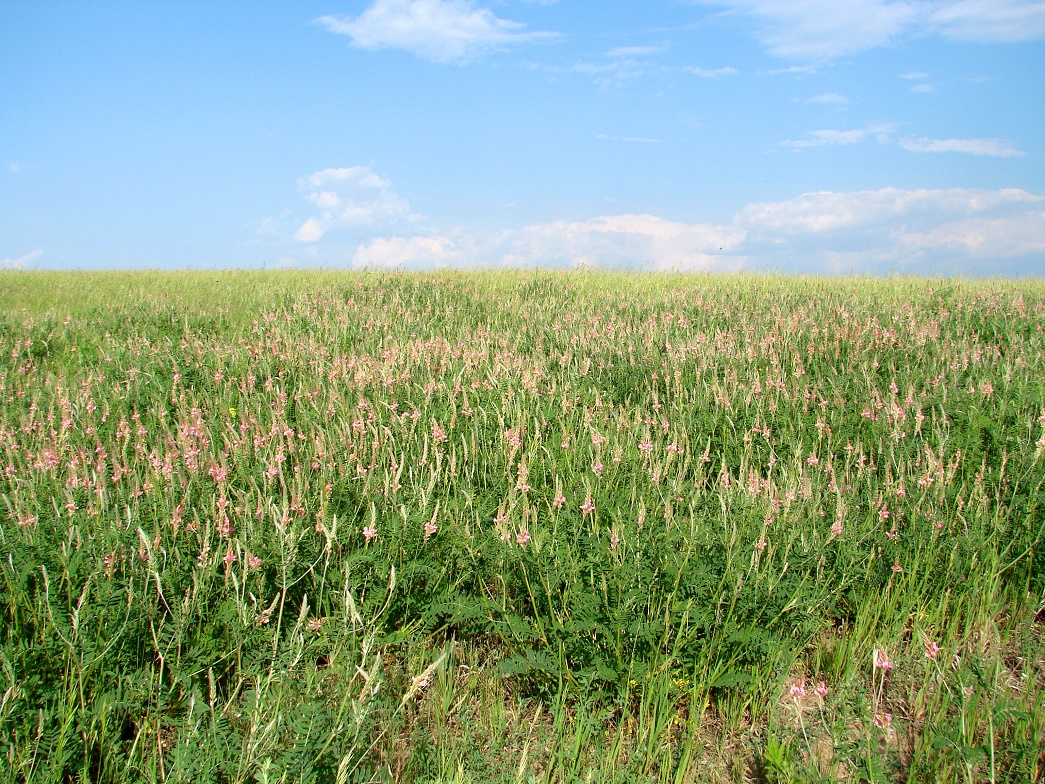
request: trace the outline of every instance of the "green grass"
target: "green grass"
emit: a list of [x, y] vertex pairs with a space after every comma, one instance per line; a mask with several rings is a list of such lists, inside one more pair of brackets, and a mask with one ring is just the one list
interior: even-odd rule
[[370, 782], [1031, 781], [1045, 774], [1045, 456], [1045, 284], [1041, 282], [540, 273], [347, 274], [331, 272], [1, 273], [0, 289], [0, 781]]

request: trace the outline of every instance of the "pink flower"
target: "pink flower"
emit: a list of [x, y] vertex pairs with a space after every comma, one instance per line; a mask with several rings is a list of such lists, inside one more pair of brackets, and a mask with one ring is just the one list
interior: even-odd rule
[[829, 692], [829, 688], [824, 681], [819, 681], [815, 689], [815, 693], [821, 697], [825, 697]]
[[435, 534], [438, 529], [438, 527], [434, 522], [430, 521], [424, 525], [424, 529], [425, 539], [426, 539]]
[[517, 536], [516, 539], [516, 543], [520, 546], [525, 546], [531, 539], [527, 529], [523, 528]]
[[585, 501], [579, 508], [586, 514], [594, 512], [595, 507], [589, 495]]
[[371, 525], [363, 529], [362, 533], [367, 542], [368, 543], [375, 538], [376, 538], [377, 534], [376, 528], [372, 525]]
[[901, 566], [897, 560], [891, 568], [894, 573], [901, 573], [903, 572], [903, 568]]
[[258, 569], [262, 564], [262, 559], [256, 555], [248, 554], [247, 562], [250, 569]]
[[553, 507], [557, 509], [564, 505], [566, 501], [565, 497], [561, 492], [557, 492], [554, 499], [552, 503]]
[[874, 664], [875, 668], [879, 668], [887, 672], [893, 668], [893, 663], [888, 658], [886, 652], [875, 648], [874, 655]]
[[227, 566], [232, 564], [237, 560], [237, 556], [230, 548], [225, 555], [222, 560]]
[[924, 657], [934, 661], [941, 649], [935, 641], [926, 638], [923, 642], [925, 649]]
[[806, 692], [806, 682], [804, 678], [799, 678], [789, 691], [793, 697], [798, 697], [805, 696]]

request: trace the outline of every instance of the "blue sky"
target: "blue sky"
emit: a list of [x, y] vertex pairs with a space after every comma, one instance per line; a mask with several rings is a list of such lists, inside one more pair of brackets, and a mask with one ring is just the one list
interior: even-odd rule
[[0, 0], [0, 266], [27, 268], [122, 268], [303, 266], [396, 268], [602, 265], [612, 268], [1045, 276], [1045, 2], [1038, 0], [652, 0], [641, 2], [554, 0], [307, 0], [300, 2], [64, 2]]

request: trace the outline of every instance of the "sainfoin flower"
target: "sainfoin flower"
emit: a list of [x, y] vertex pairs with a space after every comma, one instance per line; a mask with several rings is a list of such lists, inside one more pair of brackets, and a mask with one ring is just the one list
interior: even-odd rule
[[806, 682], [804, 678], [799, 678], [789, 691], [793, 697], [805, 696], [806, 692]]
[[875, 649], [874, 654], [874, 664], [875, 668], [879, 668], [885, 671], [891, 670], [893, 668], [893, 664], [889, 659], [887, 654], [884, 650]]
[[377, 534], [376, 528], [372, 525], [371, 525], [363, 529], [362, 533], [364, 537], [368, 543], [375, 538], [376, 538]]
[[531, 541], [531, 537], [526, 528], [523, 528], [519, 533], [516, 538], [516, 542], [519, 546], [523, 546]]

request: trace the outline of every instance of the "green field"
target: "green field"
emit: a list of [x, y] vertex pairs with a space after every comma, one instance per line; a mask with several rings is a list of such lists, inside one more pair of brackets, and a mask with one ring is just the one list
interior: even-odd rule
[[376, 782], [1035, 781], [1045, 770], [1045, 282], [508, 272], [408, 274], [310, 272], [0, 273], [0, 782]]

